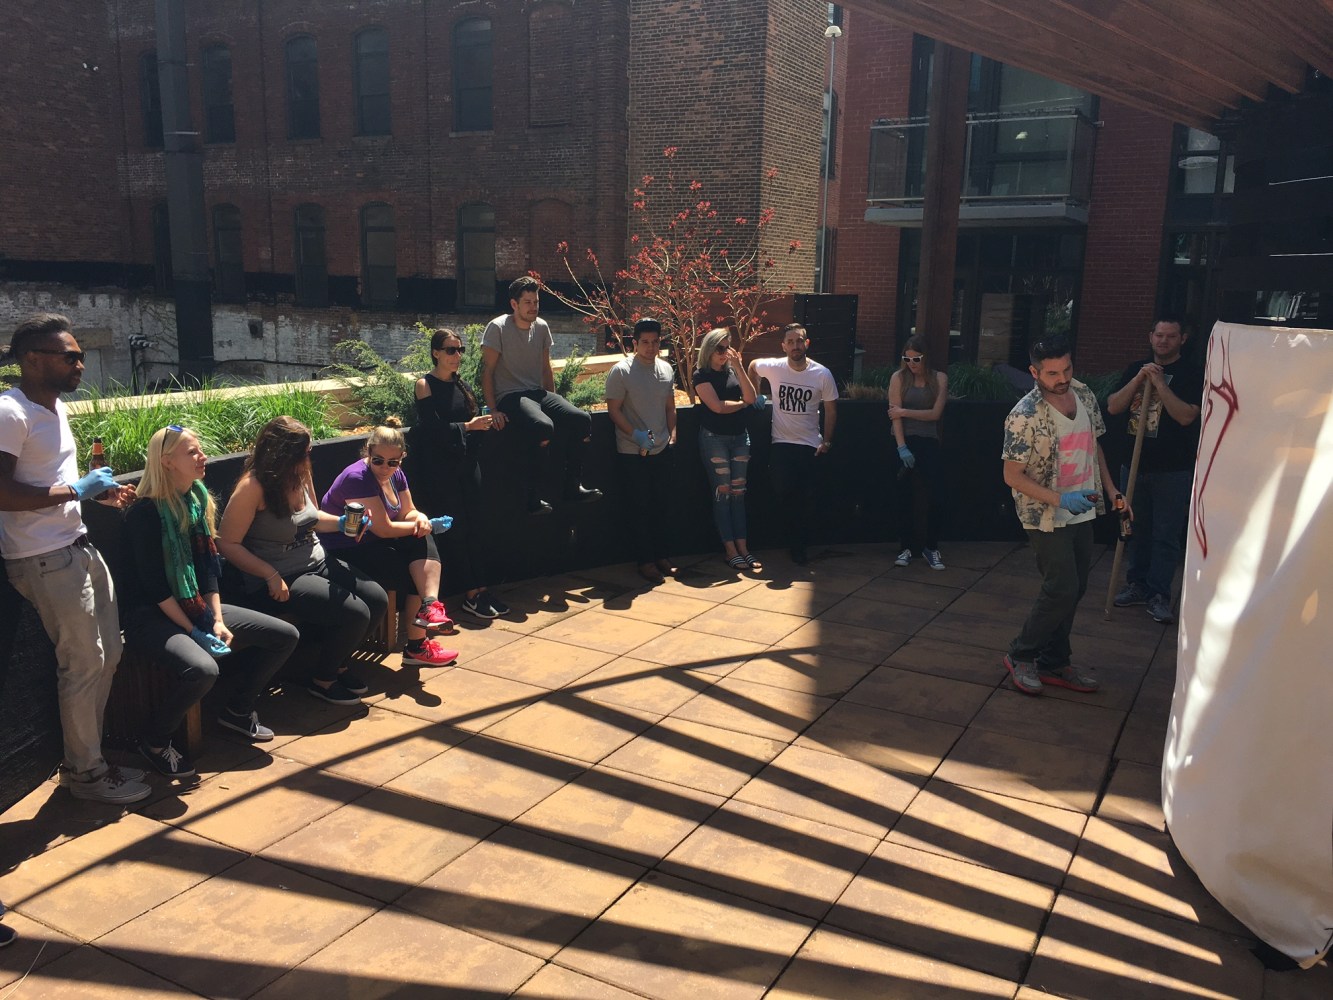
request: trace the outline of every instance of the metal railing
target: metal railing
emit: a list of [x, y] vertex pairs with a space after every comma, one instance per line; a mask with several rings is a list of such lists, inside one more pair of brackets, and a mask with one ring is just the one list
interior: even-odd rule
[[[1034, 202], [1064, 201], [1085, 204], [1089, 200], [1096, 125], [1079, 111], [1063, 109], [1049, 111], [968, 115], [966, 126], [965, 168], [961, 196], [963, 203]], [[872, 205], [910, 207], [920, 203], [924, 196], [928, 118], [880, 120], [871, 126], [868, 200]]]

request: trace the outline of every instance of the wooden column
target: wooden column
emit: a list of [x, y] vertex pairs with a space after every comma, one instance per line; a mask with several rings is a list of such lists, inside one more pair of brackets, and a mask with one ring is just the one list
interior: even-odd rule
[[950, 327], [953, 308], [959, 208], [965, 158], [967, 101], [971, 53], [935, 41], [932, 78], [928, 102], [929, 125], [928, 129], [916, 330], [927, 339], [927, 352], [941, 369], [947, 366]]

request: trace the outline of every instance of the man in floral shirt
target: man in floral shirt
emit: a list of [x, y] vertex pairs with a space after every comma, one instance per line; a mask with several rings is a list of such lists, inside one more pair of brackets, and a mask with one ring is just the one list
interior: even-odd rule
[[1043, 585], [1020, 633], [1013, 641], [1003, 662], [1017, 690], [1037, 696], [1047, 684], [1082, 692], [1095, 692], [1099, 684], [1092, 672], [1071, 664], [1070, 633], [1078, 603], [1085, 592], [1093, 554], [1093, 523], [1097, 514], [1105, 512], [1104, 484], [1114, 484], [1098, 439], [1106, 430], [1093, 392], [1072, 377], [1071, 348], [1066, 338], [1058, 336], [1032, 345], [1030, 371], [1037, 385], [1015, 405], [1006, 419], [1003, 449], [1004, 477], [1013, 492], [1017, 514], [1036, 558]]

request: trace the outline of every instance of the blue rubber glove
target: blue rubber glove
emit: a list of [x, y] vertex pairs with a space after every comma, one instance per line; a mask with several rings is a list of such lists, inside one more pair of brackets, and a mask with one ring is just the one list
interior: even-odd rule
[[897, 451], [903, 466], [908, 469], [913, 469], [915, 465], [915, 455], [904, 445], [898, 447]]
[[635, 429], [630, 436], [639, 449], [644, 451], [649, 450], [653, 447], [652, 440], [649, 431], [645, 429]]
[[210, 632], [206, 632], [195, 626], [190, 633], [191, 637], [198, 645], [215, 658], [219, 658], [233, 652], [218, 636]]
[[105, 466], [91, 471], [71, 485], [80, 501], [94, 497], [108, 490], [117, 488], [112, 469]]
[[[360, 542], [365, 535], [370, 524], [370, 513], [367, 511], [363, 518], [360, 530], [354, 538], [355, 541]], [[345, 534], [347, 514], [339, 515], [338, 522], [338, 533]]]
[[762, 411], [766, 406], [768, 401], [768, 397], [761, 393], [756, 395], [756, 398], [752, 405], [756, 409]]
[[433, 534], [438, 534], [449, 530], [452, 526], [453, 522], [453, 518], [448, 515], [441, 515], [429, 519], [431, 529]]
[[1091, 499], [1095, 494], [1082, 491], [1069, 491], [1060, 496], [1059, 506], [1072, 514], [1083, 514], [1095, 508], [1095, 502]]

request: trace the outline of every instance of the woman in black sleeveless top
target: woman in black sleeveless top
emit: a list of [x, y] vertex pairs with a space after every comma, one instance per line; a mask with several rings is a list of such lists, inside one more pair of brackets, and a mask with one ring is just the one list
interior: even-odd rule
[[475, 393], [458, 374], [467, 345], [454, 330], [443, 328], [435, 330], [430, 341], [434, 369], [416, 382], [415, 391], [418, 421], [416, 431], [420, 453], [427, 455], [427, 510], [434, 514], [448, 514], [454, 518], [453, 529], [439, 537], [446, 554], [445, 565], [456, 569], [466, 588], [463, 609], [477, 618], [492, 619], [508, 613], [510, 609], [486, 589], [483, 558], [481, 478], [475, 433], [494, 429], [491, 415], [480, 413]]

